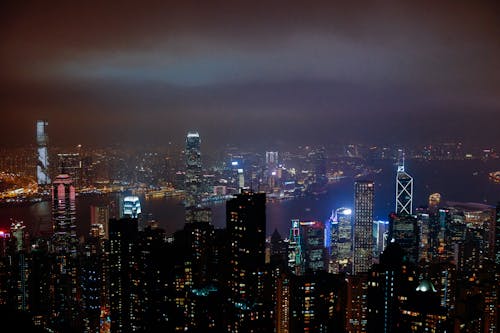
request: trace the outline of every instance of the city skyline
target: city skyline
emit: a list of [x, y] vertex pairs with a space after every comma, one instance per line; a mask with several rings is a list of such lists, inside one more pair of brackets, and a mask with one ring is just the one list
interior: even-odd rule
[[384, 143], [458, 140], [462, 142], [500, 145], [495, 125], [500, 119], [498, 108], [500, 47], [496, 41], [500, 28], [497, 18], [499, 5], [491, 1], [471, 4], [446, 1], [432, 7], [419, 2], [385, 3], [370, 2], [360, 6], [322, 1], [312, 6], [294, 0], [285, 4], [237, 4], [222, 2], [214, 4], [151, 2], [141, 5], [123, 2], [118, 6], [95, 2], [82, 5], [68, 3], [48, 8], [33, 4], [2, 3], [0, 106], [5, 117], [0, 128], [2, 145], [30, 143], [32, 124], [38, 119], [49, 120], [52, 140], [61, 144], [134, 143], [168, 144], [194, 128], [204, 135], [207, 149], [227, 143], [245, 144], [249, 141], [239, 133], [251, 131], [253, 145], [261, 147], [282, 142], [296, 144], [297, 137], [309, 144], [340, 140]]

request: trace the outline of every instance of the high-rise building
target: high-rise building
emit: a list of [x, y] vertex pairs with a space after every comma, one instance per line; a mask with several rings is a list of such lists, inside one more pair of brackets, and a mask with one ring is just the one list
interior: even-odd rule
[[62, 248], [67, 248], [66, 244], [76, 238], [76, 226], [75, 222], [76, 218], [76, 208], [75, 204], [76, 200], [76, 195], [72, 180], [70, 176], [66, 174], [59, 174], [53, 182], [52, 201], [52, 210], [53, 222], [54, 240], [57, 245], [57, 241], [62, 241]]
[[185, 198], [185, 208], [194, 207], [201, 204], [202, 178], [202, 168], [200, 144], [201, 144], [200, 136], [198, 132], [188, 132], [186, 139], [185, 155], [186, 161], [185, 186], [186, 197]]
[[348, 273], [352, 272], [353, 249], [352, 227], [352, 209], [342, 207], [332, 212], [332, 216], [329, 221], [330, 225], [329, 237], [330, 257], [329, 271], [332, 273], [337, 273], [341, 272]]
[[405, 171], [404, 156], [404, 152], [401, 150], [399, 150], [399, 158], [397, 170], [396, 181], [396, 205], [395, 210], [396, 214], [412, 215], [413, 187], [413, 178]]
[[28, 286], [30, 273], [29, 270], [30, 258], [28, 248], [29, 235], [25, 231], [25, 227], [23, 221], [17, 221], [11, 224], [10, 233], [10, 240], [9, 253], [8, 255], [10, 263], [10, 274], [11, 282], [10, 289], [12, 303], [17, 310], [25, 311], [29, 310], [29, 290]]
[[140, 201], [139, 197], [135, 196], [126, 196], [123, 200], [123, 217], [134, 218], [138, 218], [142, 211], [141, 208]]
[[36, 125], [37, 151], [38, 158], [37, 163], [37, 181], [38, 185], [42, 186], [50, 184], [49, 166], [48, 145], [48, 137], [46, 131], [46, 127], [48, 126], [48, 122], [42, 120], [38, 120]]
[[276, 151], [266, 151], [266, 166], [270, 169], [276, 168], [278, 164], [278, 152]]
[[301, 272], [312, 271], [324, 271], [326, 267], [326, 256], [324, 224], [318, 221], [299, 221], [300, 235], [300, 244], [303, 262], [301, 264], [303, 268]]
[[373, 240], [373, 225], [374, 203], [374, 181], [355, 181], [354, 216], [354, 242], [353, 246], [354, 250], [353, 271], [354, 274], [368, 272], [372, 264]]
[[374, 252], [376, 257], [377, 257], [382, 253], [385, 248], [387, 244], [388, 232], [388, 228], [389, 222], [387, 221], [382, 221], [378, 220], [380, 221], [374, 221], [374, 224], [373, 237], [375, 241], [374, 246]]
[[118, 220], [112, 219], [109, 224], [110, 248], [109, 256], [110, 286], [110, 306], [111, 332], [129, 332], [138, 331], [137, 316], [139, 297], [138, 264], [137, 242], [138, 234], [138, 219], [128, 218]]
[[405, 214], [400, 215], [393, 213], [390, 215], [389, 228], [389, 240], [398, 244], [403, 250], [411, 263], [418, 263], [419, 257], [420, 234], [418, 228], [418, 222], [415, 217]]
[[79, 153], [58, 153], [59, 165], [59, 172], [62, 174], [68, 174], [72, 178], [74, 186], [78, 189], [81, 187], [82, 179], [82, 160]]
[[264, 319], [250, 316], [252, 312], [259, 311], [254, 307], [260, 303], [263, 295], [263, 287], [262, 282], [265, 260], [266, 214], [266, 193], [255, 193], [249, 190], [245, 190], [226, 203], [226, 216], [229, 250], [229, 268], [228, 285], [231, 310], [234, 314], [228, 324], [232, 332], [240, 332], [246, 328], [257, 324], [250, 321]]
[[59, 329], [66, 329], [78, 327], [78, 314], [77, 251], [78, 240], [76, 236], [76, 211], [75, 200], [76, 202], [75, 189], [70, 176], [66, 174], [62, 174], [57, 176], [53, 183], [52, 194], [52, 207], [53, 229], [52, 243], [54, 256], [55, 260], [54, 264], [53, 279], [54, 300], [53, 309], [53, 326]]
[[91, 213], [91, 227], [95, 227], [98, 231], [98, 235], [93, 236], [99, 236], [105, 239], [109, 239], [109, 217], [110, 213], [109, 210], [109, 206], [97, 206], [91, 205], [90, 209]]

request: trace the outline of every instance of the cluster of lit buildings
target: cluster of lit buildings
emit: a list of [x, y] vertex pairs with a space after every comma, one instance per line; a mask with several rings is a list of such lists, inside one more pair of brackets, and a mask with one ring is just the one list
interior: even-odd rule
[[[499, 326], [500, 208], [477, 204], [441, 203], [438, 193], [430, 196], [428, 207], [413, 209], [413, 177], [405, 170], [404, 157], [401, 152], [396, 175], [395, 210], [389, 214], [389, 222], [374, 221], [375, 182], [361, 179], [354, 183], [353, 206], [334, 209], [328, 221], [305, 221], [299, 218], [290, 221], [289, 238], [284, 238], [275, 230], [270, 238], [266, 229], [266, 191], [254, 191], [244, 186], [243, 172], [236, 170], [238, 189], [226, 203], [226, 228], [217, 230], [212, 223], [212, 213], [203, 200], [204, 187], [200, 135], [192, 131], [186, 136], [184, 189], [185, 224], [182, 229], [169, 236], [153, 221], [145, 221], [138, 196], [122, 196], [116, 210], [106, 206], [91, 206], [91, 232], [82, 240], [76, 236], [76, 193], [73, 176], [63, 172], [52, 180], [45, 172], [47, 165], [42, 125], [40, 131], [38, 183], [51, 193], [53, 232], [46, 237], [32, 239], [21, 222], [13, 223], [9, 231], [0, 232], [0, 305], [30, 316], [34, 328], [54, 332], [274, 332], [496, 332]], [[313, 151], [311, 157], [316, 161], [315, 186], [325, 184], [323, 151]], [[277, 152], [270, 152], [265, 156], [269, 171], [279, 169]]]

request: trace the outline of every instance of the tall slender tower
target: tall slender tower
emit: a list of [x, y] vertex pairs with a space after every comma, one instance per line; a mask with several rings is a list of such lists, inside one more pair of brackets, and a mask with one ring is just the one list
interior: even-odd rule
[[54, 295], [53, 314], [54, 325], [56, 329], [65, 330], [77, 327], [78, 323], [77, 266], [77, 250], [78, 240], [76, 236], [76, 221], [75, 190], [71, 177], [65, 173], [57, 176], [53, 183], [52, 194], [52, 204], [53, 234], [52, 238], [54, 259], [53, 284]]
[[200, 146], [201, 142], [200, 137], [198, 132], [188, 132], [186, 140], [185, 156], [186, 158], [185, 188], [186, 195], [185, 204], [185, 208], [195, 207], [201, 203], [202, 172], [201, 153]]
[[48, 146], [48, 137], [46, 133], [46, 127], [48, 126], [48, 122], [42, 120], [38, 120], [36, 126], [36, 135], [38, 148], [37, 149], [38, 160], [37, 161], [37, 183], [42, 186], [50, 184], [49, 167], [49, 162], [47, 146]]
[[354, 229], [354, 251], [353, 274], [357, 274], [367, 272], [370, 268], [372, 264], [373, 238], [373, 223], [374, 201], [374, 181], [357, 181], [355, 184]]
[[395, 207], [396, 214], [403, 215], [412, 215], [413, 184], [413, 178], [405, 171], [404, 156], [404, 152], [400, 149], [398, 152], [398, 163], [396, 181], [396, 209]]

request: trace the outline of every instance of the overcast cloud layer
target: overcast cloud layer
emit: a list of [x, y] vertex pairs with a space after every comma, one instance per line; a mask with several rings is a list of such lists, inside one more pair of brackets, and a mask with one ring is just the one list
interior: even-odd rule
[[181, 142], [186, 130], [197, 129], [212, 147], [231, 142], [263, 145], [276, 142], [332, 143], [337, 141], [422, 142], [453, 139], [500, 145], [500, 5], [495, 1], [403, 1], [364, 1], [358, 5], [332, 1], [318, 2], [276, 1], [270, 2], [198, 1], [116, 2], [88, 1], [84, 3], [11, 1], [0, 5], [0, 107], [3, 117], [0, 127], [0, 140], [4, 144], [33, 142], [34, 122], [38, 118], [49, 119], [51, 141], [56, 144], [133, 142], [142, 143]]

